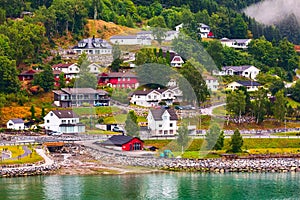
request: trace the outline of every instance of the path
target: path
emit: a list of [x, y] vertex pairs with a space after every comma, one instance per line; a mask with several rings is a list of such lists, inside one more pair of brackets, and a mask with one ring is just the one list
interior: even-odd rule
[[207, 108], [199, 109], [201, 110], [201, 114], [206, 115], [213, 115], [213, 111], [214, 109], [219, 107], [224, 106], [227, 104], [225, 103], [217, 105], [215, 105]]

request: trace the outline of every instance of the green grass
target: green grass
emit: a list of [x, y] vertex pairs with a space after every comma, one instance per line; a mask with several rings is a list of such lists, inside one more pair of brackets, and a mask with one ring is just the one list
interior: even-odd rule
[[113, 117], [108, 117], [104, 118], [104, 123], [107, 124], [124, 124], [126, 120], [127, 114], [118, 114], [120, 115], [111, 116]]
[[[264, 153], [268, 152], [272, 153], [275, 152], [279, 153], [300, 152], [300, 139], [276, 138], [244, 138], [244, 144], [242, 148], [243, 150], [247, 150], [254, 153]], [[209, 158], [214, 157], [219, 157], [219, 154], [225, 153], [230, 147], [229, 145], [230, 139], [225, 139], [224, 145], [223, 149], [212, 154], [206, 151], [204, 147], [205, 147], [205, 139], [193, 139], [187, 148], [182, 156], [182, 157], [187, 158], [200, 158], [204, 156]], [[155, 146], [159, 148], [159, 153], [165, 149], [169, 149], [173, 152], [175, 156], [181, 155], [181, 148], [177, 144], [176, 140], [145, 140], [145, 146]]]
[[74, 112], [79, 115], [100, 115], [111, 114], [115, 113], [120, 112], [120, 109], [118, 107], [112, 106], [102, 106], [98, 107], [83, 107], [73, 108]]
[[119, 133], [111, 131], [97, 130], [87, 130], [87, 132], [85, 133], [92, 135], [99, 135], [97, 134], [102, 135], [115, 135], [119, 134]]
[[294, 99], [288, 98], [287, 97], [288, 105], [289, 105], [293, 108], [297, 108], [299, 106], [300, 108], [300, 103], [296, 101], [292, 100]]
[[282, 132], [280, 133], [276, 133], [271, 135], [280, 136], [300, 136], [300, 132], [288, 132], [284, 133], [286, 132]]
[[[44, 160], [43, 159], [40, 155], [37, 154], [35, 150], [32, 150], [32, 154], [29, 155], [23, 158], [15, 160], [5, 160], [1, 161], [0, 159], [0, 165], [15, 164], [21, 164], [34, 163], [40, 161]], [[22, 146], [0, 146], [0, 150], [7, 149], [12, 152], [12, 156], [13, 158], [18, 157], [18, 156], [23, 154], [24, 153], [24, 149], [23, 151]]]
[[226, 111], [226, 107], [225, 106], [221, 106], [219, 107], [218, 107], [214, 109], [213, 109], [212, 113], [214, 114], [212, 115], [221, 116], [226, 116], [227, 112]]

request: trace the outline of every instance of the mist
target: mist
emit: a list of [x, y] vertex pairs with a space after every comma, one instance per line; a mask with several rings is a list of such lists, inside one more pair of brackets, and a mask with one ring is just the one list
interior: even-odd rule
[[273, 25], [283, 20], [290, 15], [293, 14], [296, 16], [298, 23], [300, 23], [300, 0], [265, 0], [265, 1], [258, 3], [248, 7], [244, 11], [247, 15], [254, 18], [258, 21], [267, 25]]

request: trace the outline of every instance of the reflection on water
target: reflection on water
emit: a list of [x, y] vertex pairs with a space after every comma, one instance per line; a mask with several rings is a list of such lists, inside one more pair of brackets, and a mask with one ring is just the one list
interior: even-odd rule
[[165, 173], [161, 174], [151, 174], [100, 176], [46, 176], [15, 178], [4, 178], [0, 179], [0, 200], [20, 199], [29, 200], [27, 199], [38, 200], [42, 199], [57, 200], [61, 199], [63, 200], [70, 199], [74, 200], [81, 199], [87, 200], [102, 199], [110, 199], [115, 200], [122, 199], [180, 199], [184, 200], [207, 199], [228, 199], [232, 200], [237, 199], [299, 199], [300, 190], [300, 173], [292, 173], [270, 174], [266, 173], [248, 174], [210, 174], [188, 173]]

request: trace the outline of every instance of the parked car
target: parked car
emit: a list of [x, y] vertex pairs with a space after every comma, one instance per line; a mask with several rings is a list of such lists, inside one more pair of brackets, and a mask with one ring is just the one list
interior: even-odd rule
[[54, 136], [59, 136], [63, 134], [62, 132], [57, 131], [53, 131], [51, 135]]
[[183, 107], [178, 105], [177, 106], [176, 104], [175, 109], [179, 110], [183, 110]]
[[125, 131], [121, 128], [116, 126], [114, 127], [113, 127], [112, 131], [116, 132], [120, 132], [123, 133]]

